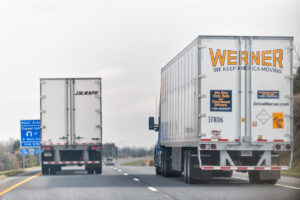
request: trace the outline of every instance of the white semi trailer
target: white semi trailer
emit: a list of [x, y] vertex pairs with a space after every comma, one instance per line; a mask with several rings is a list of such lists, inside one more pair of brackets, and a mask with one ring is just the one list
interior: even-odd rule
[[[197, 181], [208, 181], [214, 176], [232, 176], [232, 170], [248, 172], [251, 183], [267, 183], [274, 184], [280, 177], [280, 170], [288, 170], [291, 166], [293, 147], [293, 76], [292, 72], [293, 48], [293, 37], [239, 36], [199, 36], [165, 66], [161, 69], [161, 84], [159, 117], [156, 121], [153, 117], [149, 117], [149, 129], [158, 131], [158, 141], [155, 152], [155, 159], [156, 173], [165, 176], [184, 173], [184, 179], [188, 184]], [[291, 161], [283, 167], [280, 163], [279, 151], [286, 152]]]
[[100, 174], [102, 171], [102, 151], [101, 147], [102, 143], [102, 116], [101, 85], [101, 78], [44, 78], [40, 80], [40, 108], [41, 130], [42, 166], [42, 174], [54, 174], [58, 171], [60, 171], [62, 166], [73, 165], [84, 166], [89, 174], [95, 173]]

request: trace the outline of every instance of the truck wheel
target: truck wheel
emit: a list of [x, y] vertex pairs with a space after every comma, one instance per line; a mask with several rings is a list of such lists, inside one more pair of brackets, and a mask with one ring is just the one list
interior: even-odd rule
[[190, 172], [192, 172], [191, 167], [192, 167], [191, 162], [191, 152], [190, 150], [186, 150], [184, 153], [184, 180], [186, 183], [193, 184], [195, 183], [195, 181], [192, 177], [192, 173]]
[[[249, 180], [251, 184], [276, 184], [276, 183], [278, 179], [275, 179], [263, 180], [260, 178], [260, 174], [258, 173], [262, 173], [264, 172], [256, 171], [248, 171]], [[272, 172], [275, 173], [277, 172]]]
[[170, 175], [170, 172], [168, 158], [167, 149], [163, 149], [162, 152], [162, 176], [167, 177], [171, 176]]
[[97, 174], [101, 174], [102, 172], [102, 167], [96, 167], [95, 170], [96, 175]]
[[94, 172], [94, 170], [90, 168], [88, 169], [87, 170], [88, 174], [93, 174]]
[[161, 175], [161, 172], [159, 167], [155, 167], [156, 176], [157, 175]]
[[44, 175], [48, 175], [49, 171], [49, 168], [45, 166], [42, 166], [42, 174]]
[[233, 173], [233, 171], [225, 171], [223, 172], [224, 176], [225, 177], [232, 177]]
[[57, 170], [56, 171], [56, 167], [50, 167], [50, 173], [51, 175], [55, 175]]

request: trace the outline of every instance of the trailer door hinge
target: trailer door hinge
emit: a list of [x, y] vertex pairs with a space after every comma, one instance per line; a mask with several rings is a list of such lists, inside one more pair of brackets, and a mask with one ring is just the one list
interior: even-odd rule
[[41, 110], [40, 113], [43, 114], [41, 113], [46, 113], [46, 110]]
[[94, 110], [98, 113], [101, 113], [101, 110], [99, 109]]
[[206, 114], [204, 113], [202, 113], [198, 115], [200, 117], [198, 118], [205, 117], [206, 117]]
[[48, 97], [46, 95], [42, 95], [41, 97], [40, 95], [40, 99], [46, 99]]
[[197, 47], [200, 48], [207, 48], [207, 45], [201, 45], [201, 44]]
[[294, 79], [294, 76], [293, 75], [289, 76], [286, 76], [283, 78], [288, 79], [292, 79], [290, 80]]
[[202, 98], [206, 98], [206, 94], [201, 94], [197, 97]]
[[293, 96], [289, 95], [285, 95], [285, 98], [288, 99], [293, 99]]

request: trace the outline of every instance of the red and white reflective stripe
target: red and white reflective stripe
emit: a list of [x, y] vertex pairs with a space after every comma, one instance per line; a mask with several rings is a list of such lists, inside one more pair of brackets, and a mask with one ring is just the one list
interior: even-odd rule
[[238, 139], [234, 139], [234, 141], [230, 141], [227, 139], [221, 139], [223, 138], [216, 139], [218, 138], [214, 139], [204, 139], [206, 138], [200, 140], [203, 142], [238, 142], [239, 140]]
[[272, 141], [277, 142], [284, 142], [284, 140], [280, 139], [275, 139]]
[[[57, 145], [65, 145], [68, 143], [59, 143], [61, 142], [54, 143], [50, 142], [52, 143], [43, 142], [40, 144], [44, 145], [48, 145], [52, 146]], [[77, 145], [88, 145], [86, 144], [93, 145], [100, 145], [100, 143], [88, 143], [84, 142], [82, 143], [74, 143]]]
[[267, 139], [258, 139], [257, 142], [267, 142]]
[[201, 169], [206, 170], [287, 170], [290, 168], [287, 166], [274, 166], [270, 167], [258, 166], [202, 166]]
[[100, 161], [44, 161], [43, 164], [49, 164], [47, 165], [54, 164], [100, 164]]

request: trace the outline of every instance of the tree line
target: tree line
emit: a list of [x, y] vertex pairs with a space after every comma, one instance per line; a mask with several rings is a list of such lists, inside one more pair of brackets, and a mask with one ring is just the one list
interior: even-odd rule
[[[4, 141], [0, 142], [0, 171], [3, 171], [17, 169], [22, 167], [23, 161], [22, 155], [20, 153], [20, 140], [9, 139], [8, 141]], [[32, 155], [27, 155], [25, 158], [25, 166], [27, 167], [31, 167], [37, 165], [37, 161], [36, 156]]]

